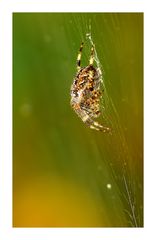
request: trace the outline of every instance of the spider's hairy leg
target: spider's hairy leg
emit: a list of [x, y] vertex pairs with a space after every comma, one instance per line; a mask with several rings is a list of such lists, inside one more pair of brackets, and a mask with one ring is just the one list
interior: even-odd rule
[[92, 45], [91, 49], [91, 53], [89, 61], [89, 65], [92, 66], [94, 62], [94, 46]]
[[71, 101], [71, 105], [74, 110], [76, 113], [82, 120], [86, 125], [92, 129], [94, 129], [98, 131], [107, 132], [111, 132], [111, 129], [109, 127], [105, 127], [100, 124], [92, 119], [89, 115], [89, 112], [86, 112], [86, 110], [82, 109], [79, 104], [76, 104]]
[[84, 43], [82, 42], [81, 44], [77, 58], [77, 71], [78, 71], [82, 68], [80, 67], [81, 65], [81, 59], [83, 47]]
[[102, 83], [103, 83], [102, 76], [102, 72], [99, 66], [97, 69], [99, 82]]
[[98, 131], [106, 132], [110, 132], [110, 128], [102, 126], [102, 125], [92, 119], [89, 115], [84, 112], [84, 116], [82, 117], [82, 121], [86, 124], [92, 129], [94, 129]]
[[94, 72], [95, 71], [90, 70], [89, 73], [89, 78], [93, 78]]
[[92, 129], [95, 129], [99, 131], [106, 132], [110, 132], [110, 128], [109, 127], [105, 127], [98, 123], [98, 122], [91, 120], [93, 121], [92, 125], [90, 125], [91, 130]]

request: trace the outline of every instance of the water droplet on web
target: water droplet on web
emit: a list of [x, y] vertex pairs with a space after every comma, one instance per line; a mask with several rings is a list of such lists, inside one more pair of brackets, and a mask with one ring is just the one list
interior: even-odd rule
[[108, 188], [106, 189], [111, 189], [112, 187], [113, 186], [109, 183], [107, 183], [106, 187]]

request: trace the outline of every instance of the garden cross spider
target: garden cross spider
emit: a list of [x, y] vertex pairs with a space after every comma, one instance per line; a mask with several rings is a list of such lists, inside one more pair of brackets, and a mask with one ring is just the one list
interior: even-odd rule
[[94, 45], [92, 45], [91, 49], [91, 53], [89, 61], [89, 65], [86, 67], [81, 67], [81, 59], [83, 47], [84, 43], [82, 43], [77, 57], [77, 73], [75, 78], [71, 87], [71, 105], [74, 110], [81, 119], [86, 124], [92, 129], [93, 129], [105, 132], [109, 132], [110, 128], [103, 126], [94, 120], [95, 118], [99, 117], [101, 113], [100, 108], [100, 102], [101, 96], [102, 94], [100, 90], [101, 80], [101, 72], [99, 68], [95, 68], [93, 65], [94, 61]]

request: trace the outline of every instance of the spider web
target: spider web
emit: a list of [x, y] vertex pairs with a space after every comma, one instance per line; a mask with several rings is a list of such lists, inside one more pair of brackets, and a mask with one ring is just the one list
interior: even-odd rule
[[[128, 225], [135, 227], [140, 226], [141, 222], [139, 214], [137, 210], [136, 188], [135, 183], [131, 175], [131, 172], [129, 167], [129, 163], [132, 162], [131, 156], [129, 152], [128, 145], [126, 141], [120, 120], [117, 110], [110, 95], [107, 90], [106, 83], [104, 77], [104, 70], [97, 53], [96, 46], [93, 39], [92, 32], [92, 19], [86, 20], [83, 14], [81, 17], [79, 16], [73, 18], [78, 33], [83, 42], [84, 37], [90, 48], [93, 44], [95, 48], [95, 62], [97, 66], [100, 70], [102, 74], [101, 75], [101, 85], [103, 93], [101, 106], [102, 108], [102, 117], [104, 124], [106, 123], [111, 129], [111, 136], [107, 139], [109, 147], [113, 146], [117, 143], [115, 155], [119, 152], [118, 158], [122, 166], [119, 170], [115, 161], [115, 158], [109, 162], [105, 161], [111, 170], [113, 178], [114, 178], [117, 184], [119, 194], [122, 200], [124, 208], [124, 212], [127, 219]], [[80, 28], [78, 22], [83, 22], [83, 24]]]
[[[128, 209], [125, 209], [125, 213], [127, 214], [129, 219], [129, 223], [133, 226], [137, 227], [138, 225], [136, 216], [135, 211], [135, 201], [133, 196], [132, 195], [132, 191], [130, 181], [128, 178], [127, 173], [129, 172], [127, 168], [127, 162], [124, 156], [130, 156], [126, 153], [128, 153], [127, 145], [122, 130], [119, 120], [119, 117], [116, 109], [114, 104], [112, 100], [109, 96], [107, 92], [107, 90], [104, 79], [102, 74], [101, 75], [101, 81], [103, 90], [102, 105], [102, 116], [105, 121], [111, 125], [112, 129], [111, 131], [113, 131], [118, 139], [120, 139], [120, 143], [122, 143], [124, 152], [122, 159], [124, 160], [122, 168], [122, 178], [124, 186], [123, 186], [125, 191], [124, 192], [124, 197], [128, 205]], [[103, 69], [97, 54], [96, 47], [95, 48], [95, 61], [97, 65], [101, 72], [103, 73]], [[89, 28], [90, 32], [86, 34], [86, 38], [89, 40], [91, 45], [95, 45], [92, 38], [91, 31], [91, 24], [89, 24]], [[116, 179], [115, 173], [113, 168], [111, 167], [112, 171]], [[113, 118], [112, 111], [114, 114], [114, 120]], [[123, 193], [120, 192], [120, 194], [123, 194]]]

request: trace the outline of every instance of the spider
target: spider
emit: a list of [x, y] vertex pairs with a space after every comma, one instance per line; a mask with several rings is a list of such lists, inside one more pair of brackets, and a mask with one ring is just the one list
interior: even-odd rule
[[94, 45], [92, 45], [91, 49], [91, 53], [89, 61], [89, 65], [85, 67], [81, 67], [81, 57], [84, 44], [82, 41], [77, 58], [77, 71], [76, 76], [71, 87], [71, 106], [79, 117], [81, 118], [84, 123], [92, 129], [99, 130], [97, 131], [109, 132], [111, 128], [107, 127], [106, 127], [95, 121], [95, 118], [99, 117], [101, 113], [100, 108], [100, 101], [102, 94], [100, 90], [101, 80], [101, 72], [99, 68], [95, 68], [93, 65], [94, 61], [94, 51], [95, 53]]

